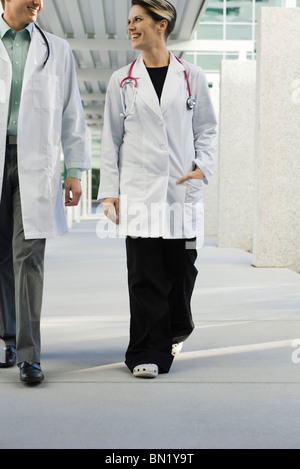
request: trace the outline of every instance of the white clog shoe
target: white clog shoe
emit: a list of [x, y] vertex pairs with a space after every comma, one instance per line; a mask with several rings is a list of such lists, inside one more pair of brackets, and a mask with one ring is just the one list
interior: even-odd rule
[[154, 378], [158, 376], [158, 366], [155, 364], [143, 364], [136, 366], [133, 370], [133, 374], [135, 377], [148, 378]]
[[179, 343], [174, 343], [172, 346], [172, 352], [171, 352], [173, 356], [174, 356], [180, 353], [182, 349], [183, 345], [183, 342]]

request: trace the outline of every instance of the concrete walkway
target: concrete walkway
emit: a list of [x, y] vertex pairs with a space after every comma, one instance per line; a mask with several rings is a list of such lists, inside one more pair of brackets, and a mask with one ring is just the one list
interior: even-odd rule
[[26, 387], [19, 382], [18, 369], [0, 369], [0, 448], [67, 449], [175, 449], [180, 450], [210, 448], [300, 448], [300, 442], [300, 279], [300, 275], [286, 269], [258, 269], [251, 266], [251, 254], [238, 250], [216, 248], [211, 238], [200, 251], [197, 262], [199, 273], [193, 300], [193, 312], [196, 328], [180, 355], [175, 360], [170, 373], [153, 380], [135, 379], [123, 363], [128, 340], [129, 315], [124, 240], [98, 239], [96, 235], [96, 219], [77, 224], [67, 236], [49, 241], [47, 245], [42, 334], [42, 363], [46, 382], [36, 387]]

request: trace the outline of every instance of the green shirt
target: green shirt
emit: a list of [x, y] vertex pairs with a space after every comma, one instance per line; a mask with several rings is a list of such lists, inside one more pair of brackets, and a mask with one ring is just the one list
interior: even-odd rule
[[[7, 135], [13, 136], [17, 136], [19, 110], [20, 106], [21, 95], [23, 78], [26, 61], [30, 45], [33, 29], [33, 23], [29, 23], [26, 28], [18, 32], [10, 28], [10, 27], [4, 20], [2, 16], [0, 16], [0, 37], [9, 55], [12, 65], [12, 80], [10, 97], [8, 119]], [[81, 180], [82, 170], [73, 168], [67, 170], [67, 177], [75, 177]]]

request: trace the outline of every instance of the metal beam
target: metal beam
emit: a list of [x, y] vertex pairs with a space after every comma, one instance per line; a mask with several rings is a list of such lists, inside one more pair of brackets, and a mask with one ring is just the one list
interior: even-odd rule
[[105, 100], [106, 96], [106, 94], [104, 93], [100, 93], [101, 92], [97, 93], [81, 93], [81, 97], [82, 101], [100, 101]]
[[89, 106], [85, 106], [83, 107], [85, 114], [94, 114], [99, 115], [103, 114], [104, 106], [102, 105], [94, 105], [96, 106], [91, 105]]
[[101, 119], [88, 119], [87, 117], [86, 121], [87, 125], [99, 126], [97, 127], [102, 128], [103, 124], [103, 120]]
[[[180, 42], [176, 41], [172, 41], [172, 46], [176, 51], [193, 52], [210, 52], [214, 53], [231, 52], [238, 52], [241, 58], [246, 58], [246, 53], [254, 51], [254, 45], [252, 41], [247, 41], [221, 40], [217, 41], [211, 40], [196, 40], [192, 41], [186, 41]], [[96, 69], [88, 68], [86, 69], [77, 69], [77, 77], [79, 81], [108, 81], [115, 69], [101, 68]], [[114, 43], [114, 40], [110, 41]]]
[[[175, 40], [170, 40], [168, 43], [168, 47], [170, 51], [195, 52], [234, 52], [245, 51], [252, 52], [254, 49], [253, 42], [245, 40], [185, 40], [181, 41]], [[86, 50], [111, 51], [132, 51], [130, 40], [106, 39], [88, 39], [84, 38], [82, 39], [67, 39], [73, 51]]]
[[242, 40], [191, 40], [189, 41], [170, 41], [170, 45], [169, 50], [175, 50], [185, 52], [238, 52], [243, 51], [251, 52], [255, 49], [252, 41]]
[[208, 4], [210, 0], [204, 0], [202, 3], [202, 4], [194, 21], [194, 24], [191, 33], [191, 37], [197, 28], [201, 20], [201, 19], [204, 15], [206, 11]]
[[197, 20], [201, 14], [202, 9], [205, 3], [204, 0], [200, 2], [197, 0], [190, 0], [190, 1], [185, 11], [178, 35], [178, 39], [189, 39], [193, 33]]
[[97, 81], [95, 82], [104, 81], [108, 81], [110, 78], [113, 71], [112, 69], [77, 69], [77, 79], [80, 81]]
[[71, 37], [68, 41], [72, 50], [76, 51], [83, 50], [109, 51], [127, 51], [132, 50], [131, 43], [129, 39], [106, 39], [92, 38], [94, 39], [86, 38], [78, 38], [72, 39]]
[[58, 36], [63, 38], [65, 37], [65, 33], [62, 26], [59, 15], [55, 6], [54, 2], [45, 2], [43, 9], [43, 14], [38, 20], [38, 24], [44, 29]]

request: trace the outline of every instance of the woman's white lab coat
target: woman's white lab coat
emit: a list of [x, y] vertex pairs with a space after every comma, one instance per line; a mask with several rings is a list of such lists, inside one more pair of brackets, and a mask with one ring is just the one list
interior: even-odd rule
[[[85, 121], [79, 93], [73, 57], [68, 42], [46, 32], [51, 51], [50, 57], [45, 67], [42, 66], [46, 56], [47, 50], [44, 40], [38, 31], [34, 28], [24, 73], [18, 124], [18, 169], [24, 230], [26, 239], [46, 238], [64, 234], [67, 230], [62, 194], [60, 153], [62, 144], [66, 166], [68, 168], [81, 168], [85, 170], [90, 168], [90, 160]], [[11, 61], [3, 44], [0, 39], [0, 197], [2, 191], [7, 125], [12, 74]]]
[[[124, 119], [120, 93], [120, 83], [129, 74], [129, 65], [113, 73], [108, 88], [105, 109], [101, 157], [101, 177], [98, 198], [100, 202], [105, 198], [120, 198], [120, 233], [131, 236], [175, 238], [192, 238], [202, 233], [203, 219], [202, 180], [191, 179], [179, 185], [176, 180], [198, 166], [205, 175], [204, 183], [208, 182], [213, 172], [215, 153], [216, 118], [210, 98], [208, 85], [202, 69], [186, 62], [182, 66], [171, 53], [170, 62], [163, 90], [160, 104], [141, 55], [133, 67], [132, 75], [138, 82], [137, 95], [132, 114]], [[189, 94], [184, 72], [184, 66], [188, 73], [193, 98], [197, 101], [194, 110], [188, 110], [186, 103]], [[127, 112], [132, 107], [134, 88], [128, 84], [124, 92]]]

